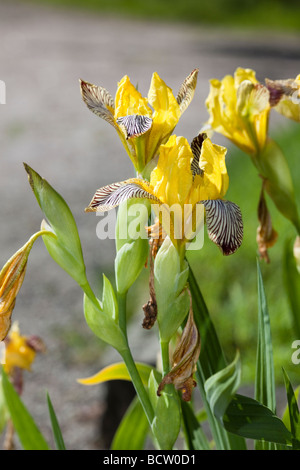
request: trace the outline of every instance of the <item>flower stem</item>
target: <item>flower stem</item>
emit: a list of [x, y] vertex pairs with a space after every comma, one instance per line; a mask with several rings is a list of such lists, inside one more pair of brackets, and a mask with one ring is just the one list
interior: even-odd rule
[[165, 376], [169, 371], [169, 366], [170, 368], [169, 361], [169, 342], [163, 341], [160, 342], [161, 352], [162, 366], [163, 376]]
[[120, 352], [125, 363], [135, 389], [141, 404], [148, 420], [150, 427], [154, 418], [154, 413], [149, 397], [143, 384], [135, 363], [130, 350], [129, 347], [127, 349]]
[[126, 311], [126, 307], [127, 293], [122, 294], [118, 293], [117, 298], [118, 298], [119, 320], [119, 325], [126, 339], [128, 347], [121, 351], [119, 351], [124, 361], [136, 392], [145, 413], [148, 421], [151, 427], [154, 416], [154, 412], [148, 395], [146, 391], [138, 371], [130, 350], [128, 343], [127, 330]]
[[118, 306], [119, 324], [120, 328], [122, 331], [127, 341], [127, 325], [126, 312], [126, 308], [127, 292], [126, 292], [122, 294], [118, 293], [117, 296]]

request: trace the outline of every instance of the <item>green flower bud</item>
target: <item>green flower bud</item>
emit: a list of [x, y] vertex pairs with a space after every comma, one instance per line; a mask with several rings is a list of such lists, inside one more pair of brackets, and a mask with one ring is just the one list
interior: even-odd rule
[[116, 245], [117, 253], [115, 261], [115, 271], [117, 288], [118, 292], [122, 294], [128, 291], [131, 286], [139, 276], [147, 260], [149, 247], [147, 235], [145, 228], [148, 224], [148, 217], [150, 209], [150, 205], [148, 201], [132, 199], [122, 203], [119, 208], [117, 220], [116, 233]]
[[155, 259], [154, 268], [155, 291], [158, 310], [157, 320], [159, 325], [159, 329], [161, 341], [165, 342], [169, 342], [172, 337], [182, 323], [189, 310], [189, 297], [188, 293], [184, 288], [187, 282], [189, 270], [188, 264], [185, 261], [183, 268], [181, 267], [180, 258], [176, 249], [169, 238], [167, 237], [159, 250]]
[[87, 324], [94, 333], [103, 341], [111, 345], [120, 352], [121, 351], [127, 348], [127, 343], [118, 323], [118, 307], [116, 297], [110, 281], [103, 275], [103, 291], [102, 302], [98, 301], [98, 306], [86, 295], [84, 295], [84, 312]]
[[167, 385], [159, 397], [157, 394], [158, 384], [152, 371], [149, 377], [148, 387], [150, 400], [154, 411], [154, 417], [151, 428], [154, 435], [158, 442], [161, 449], [166, 450], [172, 449], [180, 431], [181, 423], [181, 408], [179, 398], [177, 393], [172, 385]]
[[25, 164], [25, 168], [28, 174], [31, 187], [40, 206], [47, 219], [48, 223], [43, 220], [42, 229], [52, 232], [55, 236], [51, 237], [47, 236], [43, 236], [44, 243], [51, 257], [81, 286], [87, 285], [87, 281], [80, 239], [75, 221], [70, 209], [62, 197], [54, 190], [52, 186], [37, 173], [27, 165]]

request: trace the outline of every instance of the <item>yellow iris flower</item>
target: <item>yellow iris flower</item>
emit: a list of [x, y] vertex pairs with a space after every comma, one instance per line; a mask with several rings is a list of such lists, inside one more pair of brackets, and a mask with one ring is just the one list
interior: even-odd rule
[[267, 138], [270, 107], [270, 94], [267, 88], [259, 83], [256, 78], [254, 70], [239, 68], [235, 71], [234, 76], [228, 75], [224, 77], [221, 81], [213, 78], [210, 82], [210, 91], [206, 101], [206, 105], [210, 116], [208, 123], [212, 129], [220, 133], [229, 139], [245, 152], [251, 155], [257, 154], [264, 148]]
[[11, 375], [14, 369], [15, 368], [24, 369], [30, 371], [33, 362], [34, 362], [37, 352], [45, 352], [45, 347], [43, 341], [39, 337], [33, 336], [29, 336], [29, 337], [21, 335], [18, 323], [15, 322], [12, 327], [5, 341], [5, 356], [3, 365], [4, 369], [7, 374]]
[[232, 254], [241, 244], [243, 231], [241, 215], [238, 206], [222, 199], [228, 189], [228, 177], [225, 162], [226, 148], [213, 144], [205, 134], [199, 134], [190, 145], [184, 137], [171, 136], [166, 144], [161, 145], [157, 166], [151, 173], [150, 182], [141, 179], [135, 178], [103, 187], [98, 190], [86, 210], [88, 212], [101, 212], [109, 210], [117, 206], [125, 200], [133, 198], [147, 198], [154, 206], [154, 211], [161, 210], [169, 215], [170, 226], [166, 227], [162, 221], [163, 228], [170, 237], [179, 252], [183, 252], [185, 244], [191, 240], [189, 236], [201, 221], [195, 220], [197, 203], [203, 204], [206, 212], [206, 222], [209, 236], [222, 250], [224, 254]]
[[90, 110], [108, 122], [116, 129], [127, 152], [136, 170], [140, 174], [144, 173], [145, 168], [157, 155], [160, 145], [166, 142], [177, 124], [180, 117], [188, 106], [193, 98], [197, 81], [198, 69], [195, 69], [184, 81], [176, 97], [174, 96], [172, 91], [159, 76], [157, 72], [153, 74], [147, 99], [142, 95], [131, 82], [128, 76], [124, 76], [118, 84], [115, 99], [103, 88], [81, 80], [81, 93], [84, 101]]

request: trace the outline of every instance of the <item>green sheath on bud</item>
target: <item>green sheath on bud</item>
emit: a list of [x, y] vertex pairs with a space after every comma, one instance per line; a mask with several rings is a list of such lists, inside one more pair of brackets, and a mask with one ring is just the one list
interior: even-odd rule
[[188, 292], [184, 289], [188, 279], [189, 267], [185, 261], [183, 269], [181, 266], [180, 258], [176, 249], [169, 238], [166, 238], [156, 256], [154, 266], [155, 291], [158, 310], [157, 320], [159, 325], [160, 339], [164, 342], [169, 342], [172, 337], [182, 323], [189, 310], [189, 297]]
[[146, 263], [148, 256], [149, 245], [145, 228], [148, 224], [148, 218], [150, 206], [148, 201], [132, 199], [121, 204], [118, 213], [116, 231], [116, 245], [117, 253], [115, 261], [115, 269], [117, 289], [120, 294], [125, 294], [138, 277]]
[[148, 387], [150, 400], [154, 411], [154, 417], [151, 428], [154, 435], [158, 442], [161, 449], [166, 450], [172, 449], [180, 431], [181, 423], [181, 409], [178, 395], [173, 386], [174, 385], [167, 385], [159, 397], [157, 394], [158, 384], [152, 371], [149, 377]]
[[116, 297], [110, 281], [103, 275], [103, 289], [102, 302], [98, 301], [98, 306], [86, 295], [84, 295], [84, 312], [87, 324], [94, 333], [97, 336], [105, 342], [111, 345], [120, 352], [121, 351], [127, 348], [127, 342], [118, 324], [118, 307]]

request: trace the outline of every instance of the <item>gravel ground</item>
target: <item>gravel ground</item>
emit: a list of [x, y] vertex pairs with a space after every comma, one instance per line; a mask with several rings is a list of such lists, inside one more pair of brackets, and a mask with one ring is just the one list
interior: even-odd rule
[[[214, 30], [196, 26], [124, 20], [97, 15], [52, 8], [13, 0], [0, 0], [1, 45], [0, 50], [0, 79], [6, 83], [6, 105], [0, 105], [1, 146], [0, 171], [0, 266], [39, 228], [42, 215], [29, 187], [22, 162], [26, 162], [49, 181], [70, 205], [79, 228], [89, 278], [95, 287], [102, 273], [109, 269], [114, 260], [114, 244], [112, 240], [99, 241], [96, 236], [97, 218], [83, 211], [95, 189], [105, 184], [132, 176], [131, 165], [113, 128], [87, 110], [80, 97], [78, 78], [104, 86], [114, 95], [118, 81], [126, 73], [146, 96], [152, 74], [155, 70], [176, 93], [184, 78], [196, 67], [200, 69], [197, 90], [194, 100], [178, 125], [176, 133], [192, 140], [207, 118], [204, 102], [208, 92], [208, 79], [231, 73], [239, 66], [255, 68], [259, 79], [295, 77], [299, 72], [299, 35], [262, 34], [239, 31]], [[32, 372], [25, 375], [24, 400], [46, 437], [52, 442], [51, 433], [45, 398], [47, 389], [57, 412], [68, 449], [92, 449], [105, 447], [105, 440], [99, 434], [99, 426], [105, 407], [105, 386], [85, 387], [76, 382], [76, 378], [88, 376], [119, 357], [110, 351], [103, 351], [86, 325], [82, 313], [82, 294], [77, 285], [51, 260], [40, 239], [35, 245], [30, 256], [27, 274], [14, 311], [13, 319], [18, 321], [23, 333], [41, 335], [47, 346], [47, 353], [38, 357]], [[132, 347], [137, 360], [155, 361], [157, 346], [155, 335], [141, 331], [139, 316], [131, 327]], [[140, 305], [148, 299], [140, 298]]]

